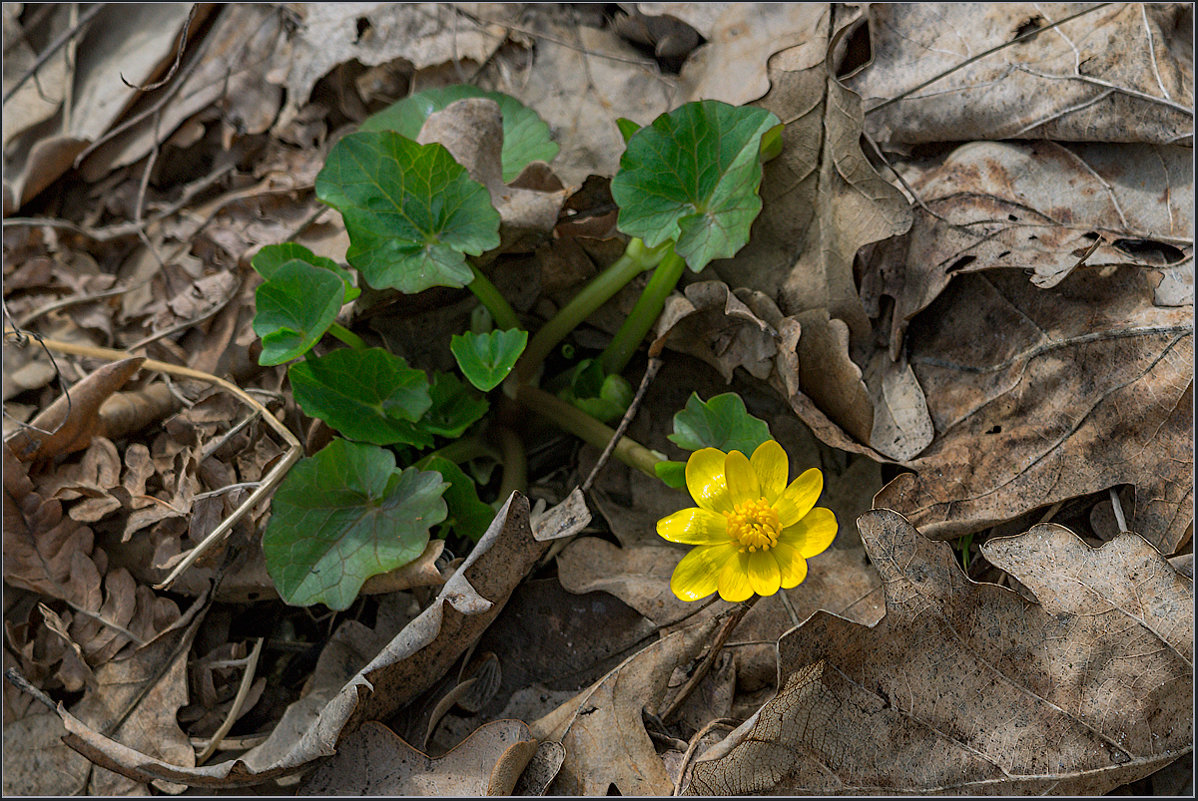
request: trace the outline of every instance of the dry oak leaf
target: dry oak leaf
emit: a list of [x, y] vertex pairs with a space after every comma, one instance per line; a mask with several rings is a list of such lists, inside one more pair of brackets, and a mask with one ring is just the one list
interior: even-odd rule
[[[1089, 13], [1014, 44], [1014, 38], [1087, 9], [1084, 4], [1042, 4], [1026, 2], [975, 5], [958, 3], [872, 4], [868, 10], [872, 63], [845, 82], [866, 99], [868, 130], [875, 138], [897, 146], [949, 141], [1020, 139], [1193, 145], [1193, 83], [1192, 4], [1128, 3], [1091, 5]], [[972, 59], [1006, 43], [1012, 44], [967, 64]]]
[[[790, 397], [801, 393], [855, 441], [889, 458], [909, 460], [930, 443], [932, 433], [918, 384], [906, 364], [888, 359], [871, 364], [871, 326], [857, 288], [853, 265], [856, 252], [868, 244], [907, 232], [913, 218], [906, 198], [875, 171], [860, 148], [862, 121], [861, 100], [831, 76], [827, 49], [834, 33], [830, 9], [826, 9], [811, 41], [774, 55], [768, 66], [772, 87], [760, 104], [785, 122], [782, 154], [766, 165], [760, 194], [766, 206], [754, 226], [753, 240], [733, 259], [713, 263], [713, 269], [732, 286], [752, 288], [778, 300], [778, 305], [795, 323], [783, 339], [796, 342], [794, 375], [782, 376]], [[823, 421], [810, 420], [807, 404], [792, 403], [793, 409], [818, 431]]]
[[370, 721], [343, 740], [335, 756], [316, 770], [300, 788], [299, 795], [362, 795], [458, 797], [511, 795], [521, 774], [538, 748], [526, 723], [516, 720], [496, 720], [483, 725], [443, 756], [433, 758], [414, 748], [381, 723]]
[[1193, 152], [1190, 148], [1143, 145], [1041, 143], [972, 142], [953, 151], [943, 162], [908, 179], [922, 205], [915, 209], [915, 222], [910, 233], [875, 246], [862, 279], [861, 294], [872, 316], [878, 318], [883, 295], [894, 299], [889, 339], [891, 357], [899, 358], [908, 321], [937, 298], [955, 275], [995, 268], [1016, 268], [1030, 273], [1031, 282], [1044, 289], [1056, 286], [1076, 269], [1094, 271], [1117, 265], [1135, 265], [1150, 273], [1156, 283], [1152, 302], [1161, 306], [1193, 305]]
[[[821, 611], [779, 642], [782, 691], [694, 765], [687, 794], [920, 794], [937, 793], [1098, 795], [1154, 772], [1193, 749], [1193, 671], [1190, 638], [1193, 625], [1193, 582], [1182, 577], [1147, 543], [1130, 533], [1094, 552], [1060, 526], [1039, 526], [1024, 535], [992, 541], [986, 554], [1034, 588], [1039, 604], [1001, 586], [971, 582], [962, 572], [947, 544], [930, 542], [895, 512], [875, 509], [857, 521], [886, 591], [886, 617], [868, 628]], [[1168, 627], [1160, 617], [1180, 617]]]
[[875, 506], [897, 510], [933, 539], [950, 539], [1003, 522], [1040, 507], [1125, 484], [1135, 485], [1134, 510], [1127, 510], [1128, 526], [1169, 556], [1191, 537], [1193, 489], [1193, 317], [1190, 307], [1154, 307], [1148, 279], [1138, 267], [1114, 267], [1098, 272], [1077, 272], [1051, 289], [1038, 289], [1015, 271], [994, 270], [960, 276], [912, 324], [908, 332], [910, 361], [925, 392], [937, 435], [933, 445], [906, 466], [916, 471], [898, 476], [875, 496]]
[[705, 645], [709, 644], [721, 620], [711, 617], [672, 633], [638, 651], [593, 685], [557, 709], [530, 725], [537, 739], [561, 742], [565, 749], [565, 760], [549, 789], [552, 794], [577, 795], [605, 795], [613, 784], [621, 795], [670, 795], [672, 784], [645, 728], [642, 709], [661, 709], [679, 688], [668, 686], [675, 669], [691, 665]]

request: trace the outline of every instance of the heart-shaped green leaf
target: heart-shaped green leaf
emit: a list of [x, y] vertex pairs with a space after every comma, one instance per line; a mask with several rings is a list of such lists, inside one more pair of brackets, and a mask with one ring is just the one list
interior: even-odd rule
[[438, 142], [422, 145], [391, 131], [353, 133], [336, 142], [315, 182], [317, 198], [341, 212], [351, 241], [346, 260], [361, 272], [369, 284], [376, 288], [392, 287], [406, 293], [415, 293], [434, 286], [460, 287], [470, 282], [473, 276], [464, 254], [476, 255], [499, 246], [499, 214], [492, 206], [488, 190], [469, 175]]
[[714, 259], [731, 257], [748, 242], [751, 224], [763, 206], [758, 193], [761, 178], [760, 145], [762, 137], [780, 122], [771, 112], [753, 107], [736, 107], [716, 100], [690, 102], [660, 117], [630, 137], [617, 174], [611, 184], [611, 193], [619, 207], [618, 228], [629, 236], [640, 237], [650, 248], [672, 239], [677, 252], [696, 273]]
[[578, 363], [570, 373], [570, 384], [558, 394], [563, 399], [586, 412], [602, 422], [608, 422], [622, 416], [632, 401], [634, 394], [631, 384], [619, 374], [605, 375], [601, 363], [595, 359], [587, 359]]
[[422, 428], [432, 434], [454, 439], [460, 438], [467, 428], [483, 417], [489, 409], [489, 404], [486, 399], [477, 395], [473, 389], [450, 374], [435, 371], [431, 377], [430, 392], [432, 406], [419, 423]]
[[393, 453], [381, 447], [335, 439], [320, 452], [295, 464], [274, 494], [271, 519], [261, 539], [267, 570], [285, 603], [302, 607], [322, 602], [332, 610], [348, 609], [367, 578], [403, 566], [421, 554], [429, 540], [429, 529], [444, 520], [448, 510], [441, 496], [447, 486], [439, 473], [397, 468]]
[[258, 251], [251, 261], [251, 267], [265, 279], [269, 280], [281, 265], [289, 261], [297, 259], [314, 266], [330, 270], [341, 278], [345, 286], [345, 292], [342, 303], [347, 303], [355, 299], [361, 294], [361, 290], [355, 286], [352, 275], [332, 259], [315, 255], [311, 250], [297, 243], [289, 242], [285, 243], [268, 245]]
[[499, 385], [511, 371], [527, 343], [528, 333], [517, 328], [480, 333], [469, 332], [451, 337], [450, 349], [465, 377], [476, 387], [485, 392]]
[[345, 437], [379, 445], [404, 444], [427, 447], [432, 444], [432, 437], [415, 424], [432, 405], [428, 378], [422, 370], [410, 368], [405, 360], [381, 348], [360, 349], [341, 349], [291, 365], [288, 371], [295, 399], [306, 414], [323, 420]]
[[705, 403], [693, 392], [684, 409], [674, 415], [674, 433], [666, 437], [682, 448], [693, 451], [710, 446], [726, 452], [738, 450], [748, 456], [762, 443], [772, 438], [766, 422], [749, 414], [741, 397], [735, 393], [726, 393], [716, 396]]
[[509, 95], [464, 84], [426, 90], [403, 99], [367, 118], [360, 126], [361, 131], [390, 130], [415, 140], [428, 116], [461, 99], [478, 97], [493, 100], [499, 105], [503, 123], [502, 170], [504, 183], [514, 180], [529, 163], [538, 160], [548, 162], [555, 158], [560, 147], [551, 140], [549, 127], [536, 113]]
[[448, 508], [448, 517], [442, 527], [442, 531], [446, 533], [451, 530], [460, 536], [475, 542], [479, 540], [494, 518], [495, 510], [479, 499], [475, 482], [454, 463], [440, 456], [431, 456], [422, 461], [421, 469], [437, 471], [449, 485], [446, 489], [443, 496]]
[[256, 312], [252, 327], [264, 345], [258, 361], [262, 365], [276, 365], [300, 357], [314, 346], [333, 323], [341, 307], [344, 294], [344, 285], [341, 279], [327, 269], [314, 266], [298, 259], [292, 259], [274, 269], [269, 279], [255, 290]]

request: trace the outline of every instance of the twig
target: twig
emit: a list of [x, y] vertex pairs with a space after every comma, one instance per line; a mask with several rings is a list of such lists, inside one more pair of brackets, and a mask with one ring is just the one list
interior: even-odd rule
[[41, 703], [47, 707], [53, 712], [57, 713], [57, 706], [53, 700], [44, 692], [28, 681], [18, 669], [14, 667], [7, 668], [4, 674], [6, 679], [16, 687], [28, 693]]
[[128, 87], [143, 92], [149, 92], [157, 89], [168, 83], [178, 70], [186, 47], [192, 23], [199, 7], [199, 3], [193, 3], [186, 21], [180, 34], [180, 41], [176, 51], [176, 57], [166, 76], [153, 84], [143, 85], [133, 84], [126, 80], [123, 74], [118, 73], [120, 80]]
[[[287, 444], [288, 449], [284, 456], [261, 482], [260, 486], [246, 498], [238, 508], [194, 548], [185, 557], [155, 589], [166, 589], [208, 549], [223, 538], [258, 502], [268, 495], [283, 478], [292, 465], [300, 458], [303, 448], [298, 439], [277, 419], [247, 392], [229, 381], [208, 373], [147, 358], [141, 368], [211, 383], [234, 395], [261, 414], [263, 418]], [[42, 343], [49, 349], [62, 353], [116, 361], [130, 357], [129, 352], [46, 339]]]
[[760, 600], [761, 596], [755, 594], [753, 597], [734, 608], [720, 630], [705, 657], [672, 701], [660, 715], [660, 720], [667, 723], [685, 701], [695, 690], [710, 670], [717, 656], [730, 635], [751, 608]]
[[105, 3], [96, 3], [81, 15], [77, 22], [57, 37], [37, 58], [33, 64], [4, 94], [0, 104], [6, 104], [15, 92], [28, 80], [60, 49], [75, 36], [101, 11], [109, 4]]
[[[610, 458], [620, 440], [629, 426], [652, 381], [661, 367], [663, 362], [659, 355], [654, 355], [651, 350], [649, 361], [639, 386], [628, 408], [622, 418], [614, 434], [580, 488], [584, 492], [588, 491], [602, 468]], [[656, 352], [660, 353], [661, 348], [659, 346]]]
[[196, 766], [202, 765], [218, 748], [223, 739], [240, 715], [241, 711], [252, 685], [263, 644], [264, 638], [258, 637], [251, 652], [246, 659], [245, 669], [236, 695], [227, 715], [221, 725], [211, 738], [208, 744], [196, 758]]

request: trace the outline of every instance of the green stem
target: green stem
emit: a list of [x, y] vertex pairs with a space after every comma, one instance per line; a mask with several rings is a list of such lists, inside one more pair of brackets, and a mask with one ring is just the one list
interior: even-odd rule
[[326, 332], [330, 334], [347, 345], [356, 350], [362, 350], [368, 347], [366, 342], [360, 337], [339, 323], [333, 322]]
[[507, 330], [520, 328], [520, 322], [515, 312], [507, 301], [495, 286], [474, 264], [470, 265], [474, 277], [468, 287], [488, 310], [499, 328]]
[[421, 458], [416, 464], [418, 466], [435, 456], [443, 458], [456, 464], [460, 464], [475, 458], [490, 456], [500, 462], [499, 454], [479, 436], [475, 435], [461, 438], [447, 444], [443, 447], [433, 451]]
[[606, 375], [614, 375], [622, 372], [662, 311], [666, 299], [677, 284], [683, 272], [686, 261], [675, 252], [672, 242], [642, 292], [633, 309], [599, 359]]
[[634, 238], [629, 243], [623, 255], [615, 262], [598, 275], [573, 298], [533, 336], [515, 368], [515, 374], [520, 382], [528, 382], [536, 370], [557, 344], [576, 327], [641, 272], [655, 267], [664, 255], [664, 248], [647, 248], [639, 238]]
[[[581, 410], [551, 394], [525, 383], [515, 387], [515, 400], [568, 433], [573, 434], [600, 449], [604, 449], [614, 436], [615, 431]], [[649, 449], [627, 437], [621, 437], [614, 451], [614, 457], [656, 479], [654, 464], [666, 460], [663, 455]]]
[[499, 427], [498, 434], [502, 456], [502, 478], [496, 502], [500, 505], [506, 501], [514, 490], [525, 494], [527, 490], [527, 461], [525, 448], [523, 440], [509, 428]]

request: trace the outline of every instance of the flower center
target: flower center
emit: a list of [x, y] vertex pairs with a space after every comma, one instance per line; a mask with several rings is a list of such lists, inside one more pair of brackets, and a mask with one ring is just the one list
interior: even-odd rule
[[736, 505], [731, 513], [726, 513], [727, 531], [730, 537], [742, 546], [741, 551], [769, 550], [777, 544], [781, 528], [778, 514], [765, 498], [750, 500]]

